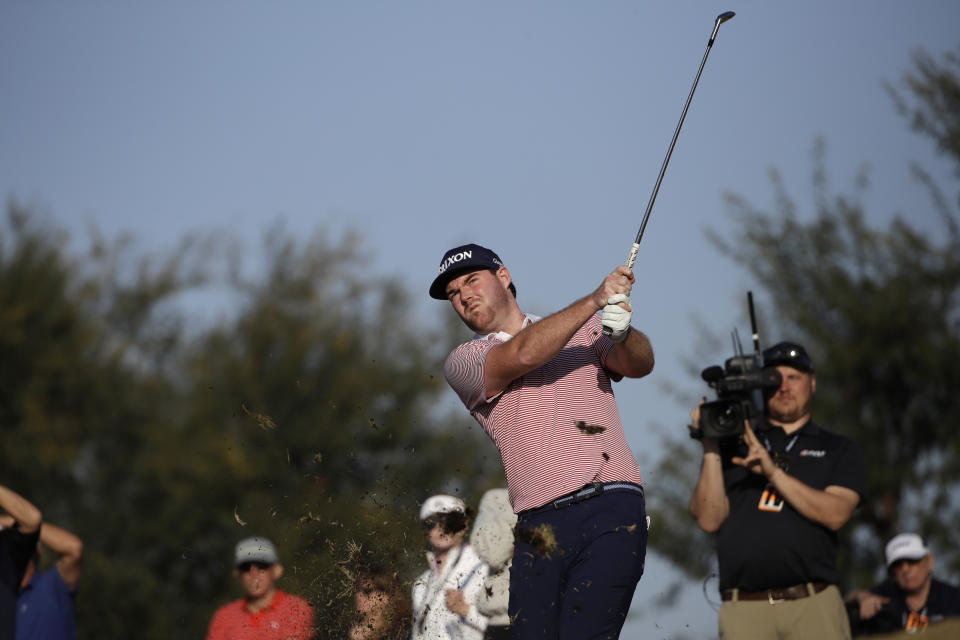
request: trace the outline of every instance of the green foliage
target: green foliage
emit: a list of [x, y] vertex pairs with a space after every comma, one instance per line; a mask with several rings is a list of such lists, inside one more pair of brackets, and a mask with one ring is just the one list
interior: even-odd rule
[[[841, 565], [850, 587], [870, 585], [883, 567], [883, 544], [898, 531], [915, 530], [928, 536], [937, 552], [940, 575], [960, 575], [960, 552], [954, 543], [960, 518], [960, 441], [955, 430], [960, 408], [960, 272], [960, 206], [952, 206], [923, 172], [915, 172], [930, 189], [930, 207], [940, 214], [943, 230], [931, 238], [901, 216], [882, 229], [870, 225], [862, 204], [867, 175], [861, 175], [852, 196], [833, 194], [825, 177], [822, 142], [817, 147], [814, 172], [814, 212], [803, 217], [775, 171], [772, 176], [775, 194], [772, 208], [755, 208], [745, 199], [730, 195], [728, 205], [735, 223], [731, 239], [712, 233], [716, 247], [748, 270], [765, 292], [776, 321], [763, 325], [769, 337], [785, 336], [804, 343], [817, 365], [818, 388], [813, 411], [818, 422], [854, 438], [863, 447], [868, 473], [867, 498], [850, 526], [844, 527]], [[915, 105], [900, 97], [899, 106], [917, 131], [933, 137], [939, 148], [960, 166], [960, 108], [960, 58], [950, 53], [941, 67], [922, 54], [905, 82]], [[692, 575], [702, 575], [711, 565], [701, 554], [684, 551], [710, 545], [709, 537], [688, 528], [671, 530], [680, 538], [652, 543]], [[688, 488], [677, 496], [689, 496], [696, 478], [695, 451], [680, 446], [656, 474]], [[659, 505], [678, 520], [686, 506], [686, 500]]]
[[887, 88], [900, 113], [907, 118], [913, 130], [932, 139], [940, 150], [953, 161], [960, 173], [960, 83], [956, 82], [960, 74], [960, 45], [957, 50], [944, 53], [940, 62], [922, 50], [913, 56], [913, 66], [903, 77], [903, 91], [889, 84]]
[[[408, 581], [423, 567], [423, 537], [417, 522], [418, 503], [435, 491], [458, 492], [474, 504], [483, 490], [503, 479], [495, 448], [456, 406], [439, 374], [448, 341], [413, 325], [406, 294], [397, 281], [367, 272], [353, 235], [334, 243], [320, 235], [300, 243], [278, 226], [266, 235], [257, 276], [250, 276], [248, 253], [222, 254], [222, 241], [187, 241], [175, 253], [158, 258], [133, 256], [129, 240], [107, 244], [95, 238], [86, 253], [72, 255], [66, 236], [24, 207], [12, 202], [0, 238], [0, 415], [5, 440], [0, 456], [4, 482], [40, 506], [48, 520], [74, 531], [86, 542], [86, 559], [77, 611], [81, 637], [123, 637], [135, 628], [145, 638], [202, 637], [215, 607], [241, 595], [231, 575], [232, 546], [242, 537], [265, 534], [277, 543], [286, 571], [279, 586], [306, 597], [316, 606], [320, 627], [333, 635], [349, 620], [354, 572], [362, 564], [383, 564]], [[218, 322], [203, 327], [191, 322], [191, 309], [213, 299], [225, 308]], [[214, 280], [212, 265], [230, 262], [225, 280]]]

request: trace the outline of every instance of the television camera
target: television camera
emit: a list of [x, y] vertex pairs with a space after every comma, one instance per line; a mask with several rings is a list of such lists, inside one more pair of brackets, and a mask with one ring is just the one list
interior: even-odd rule
[[775, 368], [764, 370], [762, 361], [753, 303], [752, 292], [747, 292], [748, 302], [754, 348], [754, 355], [745, 355], [736, 330], [732, 334], [735, 356], [726, 359], [723, 367], [714, 365], [702, 370], [701, 377], [716, 393], [717, 399], [700, 405], [700, 429], [690, 428], [691, 437], [698, 439], [705, 437], [716, 438], [727, 438], [738, 437], [744, 432], [744, 424], [748, 423], [755, 429], [756, 422], [763, 414], [765, 393], [778, 389], [782, 381], [780, 374]]

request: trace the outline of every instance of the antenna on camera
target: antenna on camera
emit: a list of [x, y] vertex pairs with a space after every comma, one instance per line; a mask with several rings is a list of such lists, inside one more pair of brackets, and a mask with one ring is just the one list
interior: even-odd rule
[[736, 328], [734, 328], [731, 334], [733, 346], [734, 354], [739, 357], [743, 358], [743, 349], [742, 344], [740, 340], [738, 332]]
[[759, 337], [754, 307], [752, 292], [747, 291], [748, 307], [751, 325], [752, 337], [754, 345], [755, 353], [759, 358], [761, 352], [760, 349]]

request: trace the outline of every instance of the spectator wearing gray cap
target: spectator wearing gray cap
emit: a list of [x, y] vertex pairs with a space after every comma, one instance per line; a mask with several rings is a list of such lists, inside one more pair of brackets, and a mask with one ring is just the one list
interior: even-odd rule
[[236, 546], [234, 557], [234, 574], [243, 588], [245, 596], [219, 608], [213, 616], [207, 635], [207, 640], [308, 640], [314, 636], [313, 612], [307, 601], [278, 589], [276, 583], [283, 574], [283, 568], [273, 543], [264, 537], [252, 537], [241, 540]]
[[[781, 385], [767, 391], [763, 417], [754, 427], [745, 422], [742, 437], [702, 437], [703, 454], [699, 478], [688, 507], [702, 531], [716, 534], [721, 604], [718, 614], [719, 635], [726, 640], [763, 638], [837, 640], [851, 638], [849, 619], [838, 586], [838, 530], [847, 523], [863, 497], [866, 481], [865, 466], [859, 446], [849, 438], [821, 427], [813, 421], [811, 411], [816, 382], [812, 361], [803, 346], [793, 342], [781, 342], [763, 351], [763, 369], [779, 373]], [[690, 413], [694, 429], [701, 429], [699, 406]]]
[[856, 606], [851, 616], [855, 634], [882, 633], [901, 629], [909, 632], [924, 631], [930, 624], [939, 622], [947, 618], [960, 616], [960, 588], [933, 578], [934, 556], [921, 536], [915, 533], [901, 533], [890, 540], [886, 546], [885, 553], [888, 578], [868, 590], [854, 590], [845, 597], [847, 601]]

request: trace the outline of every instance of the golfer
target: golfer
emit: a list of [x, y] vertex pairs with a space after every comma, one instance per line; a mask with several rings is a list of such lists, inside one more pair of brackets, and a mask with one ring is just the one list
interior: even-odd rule
[[472, 243], [445, 252], [429, 292], [432, 298], [448, 300], [457, 314], [476, 335], [449, 354], [444, 367], [445, 378], [500, 451], [505, 470], [510, 501], [518, 519], [510, 585], [509, 610], [514, 638], [618, 638], [643, 568], [646, 548], [645, 502], [639, 469], [625, 438], [611, 383], [625, 377], [640, 378], [651, 372], [655, 360], [647, 337], [630, 326], [632, 311], [629, 298], [634, 279], [631, 269], [619, 265], [595, 291], [544, 319], [520, 311], [510, 271], [493, 251]]

